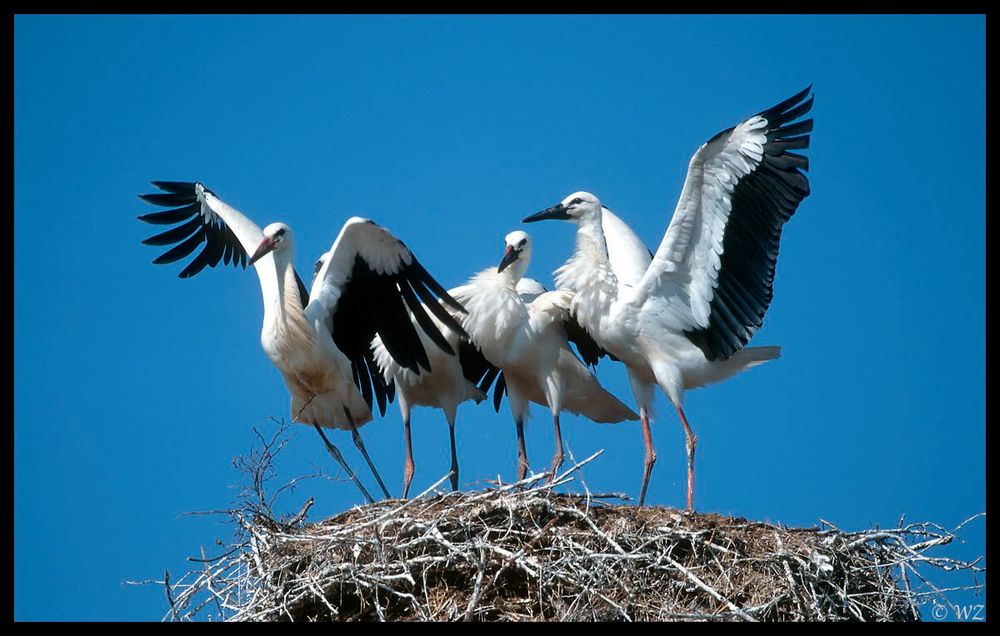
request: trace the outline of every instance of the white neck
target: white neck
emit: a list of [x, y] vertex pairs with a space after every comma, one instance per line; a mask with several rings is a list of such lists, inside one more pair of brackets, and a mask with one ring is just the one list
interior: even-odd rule
[[[264, 296], [264, 316], [262, 330], [262, 338], [268, 335], [277, 346], [276, 351], [283, 357], [288, 354], [288, 347], [294, 345], [311, 346], [314, 339], [314, 333], [304, 313], [293, 266], [294, 253], [291, 245], [286, 245], [283, 250], [266, 255], [256, 264], [261, 281], [262, 292]], [[270, 267], [262, 265], [266, 259], [271, 261]]]
[[601, 316], [607, 315], [610, 306], [618, 297], [618, 282], [611, 267], [600, 216], [591, 218], [587, 217], [579, 219], [576, 240], [576, 249], [570, 259], [555, 272], [557, 288], [567, 288], [575, 290], [576, 294], [572, 302], [571, 310], [578, 320], [593, 333], [599, 332], [599, 321]]
[[523, 277], [526, 271], [530, 261], [530, 257], [526, 255], [523, 255], [499, 274], [502, 276], [506, 276], [513, 286], [515, 287]]

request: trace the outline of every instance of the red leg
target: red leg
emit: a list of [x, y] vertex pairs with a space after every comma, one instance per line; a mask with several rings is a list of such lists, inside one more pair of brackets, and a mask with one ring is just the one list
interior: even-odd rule
[[689, 512], [693, 511], [694, 469], [695, 451], [697, 445], [698, 439], [689, 425], [683, 410], [679, 405], [676, 409], [684, 429], [686, 437], [686, 444], [688, 468], [687, 477], [687, 509]]
[[648, 418], [643, 410], [641, 416], [645, 448], [645, 457], [643, 479], [640, 495], [639, 507], [643, 507], [649, 479], [654, 465], [657, 459], [657, 455], [653, 445]]
[[559, 419], [559, 415], [556, 413], [553, 417], [556, 442], [556, 449], [547, 479], [545, 483], [550, 483], [554, 478], [557, 472], [564, 460], [563, 446]]
[[404, 482], [402, 496], [405, 500], [408, 496], [408, 491], [415, 471], [415, 467], [412, 455], [411, 430], [409, 417], [404, 422], [406, 457], [404, 472]]

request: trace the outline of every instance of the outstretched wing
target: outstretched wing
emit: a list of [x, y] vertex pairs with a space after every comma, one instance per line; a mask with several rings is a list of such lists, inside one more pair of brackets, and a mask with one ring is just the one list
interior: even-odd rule
[[[172, 228], [144, 240], [143, 244], [155, 246], [174, 245], [154, 260], [153, 264], [169, 264], [189, 256], [201, 247], [201, 252], [179, 272], [179, 277], [186, 278], [196, 275], [206, 267], [215, 267], [220, 263], [245, 269], [249, 256], [259, 245], [263, 237], [261, 228], [244, 215], [221, 200], [209, 189], [197, 182], [153, 181], [152, 184], [163, 192], [139, 195], [145, 202], [172, 209], [140, 215], [137, 219], [155, 225], [175, 225]], [[274, 268], [273, 256], [267, 255], [254, 263], [266, 302], [277, 293], [277, 283]], [[295, 275], [303, 308], [308, 302], [308, 293], [297, 271]]]
[[[381, 416], [385, 415], [386, 405], [394, 400], [395, 394], [395, 382], [391, 377], [379, 372], [379, 358], [380, 352], [376, 349], [375, 342], [381, 343], [380, 339], [375, 338], [367, 350], [360, 353], [352, 350], [348, 356], [351, 360], [352, 378], [370, 409], [374, 410], [373, 397]], [[320, 272], [323, 266], [329, 258], [329, 252], [322, 254], [314, 264], [313, 277], [310, 286], [315, 285]]]
[[697, 151], [690, 161], [687, 177], [670, 225], [649, 267], [639, 283], [637, 299], [646, 300], [655, 296], [663, 304], [658, 311], [672, 327], [685, 332], [710, 360], [725, 360], [745, 345], [760, 326], [772, 298], [772, 287], [782, 226], [793, 215], [801, 201], [809, 194], [809, 183], [802, 171], [808, 169], [808, 157], [789, 151], [808, 148], [813, 119], [798, 120], [812, 108], [811, 87], [713, 137]]
[[152, 181], [163, 193], [138, 195], [146, 202], [173, 209], [141, 215], [138, 220], [157, 225], [175, 225], [175, 227], [144, 240], [143, 244], [156, 246], [175, 245], [154, 260], [154, 264], [169, 264], [186, 257], [202, 246], [201, 252], [178, 274], [182, 278], [193, 276], [206, 267], [214, 267], [220, 262], [245, 268], [248, 258], [248, 251], [252, 252], [263, 238], [261, 229], [244, 215], [224, 203], [200, 183], [167, 181]]
[[384, 414], [384, 397], [393, 387], [385, 384], [372, 357], [370, 343], [377, 333], [390, 356], [400, 365], [419, 375], [421, 368], [430, 371], [430, 363], [416, 330], [420, 327], [436, 345], [447, 353], [455, 353], [426, 312], [429, 311], [448, 328], [467, 338], [465, 331], [442, 303], [459, 312], [465, 311], [424, 268], [405, 245], [385, 229], [368, 220], [354, 217], [346, 222], [330, 251], [320, 258], [310, 294], [311, 300], [305, 314], [312, 320], [321, 320], [331, 332], [334, 343], [351, 360], [356, 382], [370, 405], [373, 394]]

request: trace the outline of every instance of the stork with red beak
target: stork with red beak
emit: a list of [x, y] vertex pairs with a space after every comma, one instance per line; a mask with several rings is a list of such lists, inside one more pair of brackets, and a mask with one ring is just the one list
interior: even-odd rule
[[378, 334], [394, 362], [416, 374], [431, 368], [418, 328], [432, 344], [448, 354], [455, 353], [428, 313], [454, 333], [465, 335], [463, 328], [443, 304], [460, 316], [465, 310], [437, 283], [402, 242], [375, 222], [357, 217], [348, 219], [329, 251], [320, 258], [311, 289], [307, 289], [294, 268], [294, 246], [291, 229], [285, 223], [273, 223], [262, 229], [199, 183], [157, 181], [152, 183], [163, 192], [141, 196], [144, 201], [173, 209], [141, 215], [140, 220], [154, 224], [181, 224], [142, 242], [151, 245], [175, 245], [152, 262], [159, 264], [174, 262], [205, 246], [179, 274], [184, 279], [215, 265], [254, 266], [260, 282], [264, 307], [261, 346], [282, 375], [291, 394], [291, 414], [294, 421], [314, 425], [330, 452], [370, 502], [372, 498], [323, 431], [324, 427], [349, 430], [387, 498], [388, 492], [365, 447], [357, 428], [372, 420], [373, 403], [384, 416], [386, 402], [393, 399], [393, 387], [385, 383], [375, 365], [369, 343]]

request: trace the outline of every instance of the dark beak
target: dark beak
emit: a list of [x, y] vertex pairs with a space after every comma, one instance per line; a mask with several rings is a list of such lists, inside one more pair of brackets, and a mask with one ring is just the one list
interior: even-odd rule
[[502, 271], [518, 259], [520, 254], [520, 250], [516, 250], [511, 246], [507, 246], [505, 253], [497, 269], [498, 274]]
[[566, 207], [561, 203], [556, 205], [522, 219], [522, 223], [528, 223], [545, 220], [567, 220], [571, 219], [570, 215], [566, 212]]
[[273, 250], [275, 246], [275, 242], [269, 237], [265, 237], [249, 260], [249, 264], [252, 265], [265, 255]]

